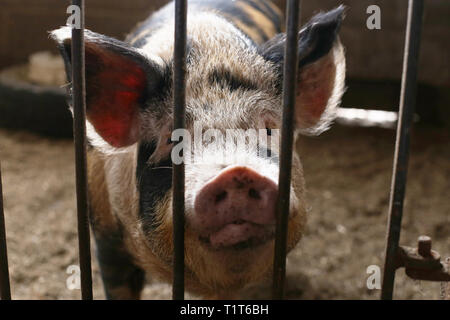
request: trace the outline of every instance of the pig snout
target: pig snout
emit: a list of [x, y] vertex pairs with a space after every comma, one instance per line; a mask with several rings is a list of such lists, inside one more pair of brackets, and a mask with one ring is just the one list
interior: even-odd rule
[[214, 248], [227, 247], [241, 244], [245, 244], [249, 246], [259, 244], [269, 239], [273, 236], [275, 221], [275, 207], [278, 190], [277, 184], [272, 180], [247, 167], [241, 166], [227, 168], [203, 186], [196, 195], [194, 205], [195, 212], [191, 220], [192, 225], [200, 235], [201, 239], [209, 243]]

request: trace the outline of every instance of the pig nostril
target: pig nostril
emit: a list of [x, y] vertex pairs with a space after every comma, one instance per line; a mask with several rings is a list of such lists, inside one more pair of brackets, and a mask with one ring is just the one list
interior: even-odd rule
[[257, 200], [261, 199], [261, 197], [260, 193], [256, 190], [252, 188], [250, 188], [248, 192], [249, 197], [255, 199], [259, 199]]
[[215, 202], [216, 203], [217, 203], [223, 200], [227, 197], [227, 192], [225, 191], [222, 192], [216, 195]]

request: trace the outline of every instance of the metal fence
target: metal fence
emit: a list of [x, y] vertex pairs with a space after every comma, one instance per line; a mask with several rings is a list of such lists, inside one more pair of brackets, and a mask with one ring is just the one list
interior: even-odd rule
[[[409, 0], [402, 80], [401, 98], [394, 161], [386, 245], [386, 252], [381, 299], [392, 299], [396, 268], [404, 267], [408, 275], [415, 279], [438, 281], [450, 281], [450, 263], [440, 261], [439, 255], [431, 249], [431, 239], [420, 236], [418, 249], [399, 246], [403, 203], [405, 193], [410, 136], [415, 104], [418, 63], [424, 4], [423, 0]], [[286, 263], [286, 248], [293, 141], [293, 116], [295, 108], [296, 84], [297, 72], [290, 72], [298, 63], [297, 45], [298, 39], [300, 0], [289, 0], [287, 7], [287, 38], [285, 52], [283, 87], [283, 113], [280, 155], [279, 190], [276, 207], [277, 216], [273, 270], [273, 299], [283, 299]], [[81, 10], [81, 28], [72, 30], [72, 44], [74, 126], [79, 252], [81, 275], [81, 299], [92, 300], [92, 281], [88, 205], [86, 161], [86, 152], [84, 34], [84, 0], [73, 0], [72, 4], [79, 6]], [[174, 105], [174, 129], [185, 128], [186, 49], [186, 40], [187, 0], [175, 0], [175, 35], [173, 91]], [[184, 194], [185, 188], [184, 164], [174, 165], [173, 176], [173, 226], [174, 248], [173, 285], [173, 299], [184, 299]], [[8, 266], [2, 194], [1, 171], [0, 167], [0, 291], [2, 299], [11, 299]]]

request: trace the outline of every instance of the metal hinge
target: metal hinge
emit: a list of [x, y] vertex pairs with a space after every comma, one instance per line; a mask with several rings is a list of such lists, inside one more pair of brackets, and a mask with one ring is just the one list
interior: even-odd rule
[[417, 248], [413, 248], [404, 246], [400, 246], [398, 249], [396, 264], [396, 268], [405, 268], [406, 275], [415, 280], [433, 281], [442, 282], [441, 287], [441, 295], [443, 299], [450, 300], [450, 256], [443, 261], [441, 261], [441, 255], [436, 251], [432, 250], [432, 239], [427, 236], [420, 236], [418, 239], [418, 244]]

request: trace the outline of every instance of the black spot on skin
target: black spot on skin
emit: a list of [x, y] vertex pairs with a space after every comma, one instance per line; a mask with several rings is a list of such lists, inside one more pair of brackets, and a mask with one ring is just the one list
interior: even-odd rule
[[137, 159], [136, 176], [137, 174], [138, 183], [141, 176], [142, 176], [143, 172], [147, 165], [147, 162], [151, 155], [155, 152], [156, 148], [156, 142], [151, 141], [153, 142], [144, 142], [140, 143], [138, 150]]
[[[325, 13], [320, 13], [313, 17], [303, 28], [299, 35], [298, 49], [299, 59], [299, 69], [318, 60], [330, 52], [336, 40], [344, 15], [345, 9], [344, 5]], [[279, 34], [259, 47], [258, 51], [264, 57], [266, 61], [273, 63], [280, 78], [276, 85], [277, 89], [281, 92], [284, 55], [286, 36], [285, 34]]]
[[168, 158], [158, 163], [152, 164], [148, 164], [148, 160], [155, 151], [156, 149], [156, 142], [151, 142], [149, 143], [140, 143], [138, 151], [136, 172], [137, 180], [137, 185], [139, 192], [139, 215], [142, 220], [144, 232], [149, 233], [157, 226], [155, 209], [158, 202], [162, 200], [170, 190], [172, 186], [172, 162], [170, 158]]
[[[227, 13], [230, 13], [231, 17], [240, 21], [247, 26], [257, 31], [258, 33], [261, 37], [262, 41], [266, 41], [270, 39], [268, 37], [265, 33], [255, 21], [242, 9], [234, 6], [234, 5], [230, 0], [230, 6], [232, 6], [231, 8], [227, 9]], [[240, 29], [239, 26], [235, 25], [235, 27], [239, 29], [245, 34], [247, 33], [246, 32]], [[247, 34], [250, 38], [252, 36]], [[232, 19], [230, 22], [233, 23]]]
[[232, 92], [238, 90], [242, 90], [249, 91], [258, 89], [257, 85], [253, 83], [249, 80], [232, 74], [230, 71], [222, 69], [223, 70], [219, 70], [215, 69], [217, 70], [212, 71], [209, 77], [209, 81], [211, 85], [219, 84], [222, 89], [228, 88]]
[[[161, 77], [158, 82], [154, 84], [153, 88], [147, 90], [147, 94], [144, 97], [144, 102], [139, 105], [141, 110], [145, 110], [149, 108], [149, 107], [158, 108], [162, 101], [170, 97], [172, 92], [173, 66], [171, 62], [169, 62], [162, 68], [161, 73]], [[153, 75], [146, 71], [147, 79]]]
[[[207, 0], [191, 0], [189, 4], [193, 10], [194, 5], [201, 9], [205, 9], [209, 10], [212, 9], [219, 12], [223, 14], [227, 20], [231, 23], [244, 34], [248, 36], [250, 40], [254, 41], [251, 35], [248, 34], [243, 30], [235, 23], [233, 23], [233, 20], [239, 20], [243, 24], [251, 28], [257, 32], [261, 37], [263, 41], [267, 41], [269, 39], [265, 33], [260, 27], [257, 22], [252, 19], [242, 8], [236, 6], [235, 1], [225, 0], [217, 0], [213, 1]], [[239, 1], [242, 2], [247, 2], [245, 1]]]
[[[146, 273], [134, 264], [133, 259], [125, 249], [123, 242], [122, 229], [109, 233], [95, 234], [96, 246], [96, 252], [100, 267], [102, 280], [103, 281], [105, 294], [107, 299], [114, 299], [121, 298], [134, 299], [138, 298], [143, 287]], [[132, 294], [128, 297], [121, 296], [119, 297], [114, 296], [118, 289], [123, 289], [124, 294]]]
[[273, 24], [277, 33], [281, 33], [281, 24], [282, 24], [280, 15], [277, 14], [270, 6], [266, 1], [261, 1], [247, 0], [246, 3], [247, 4], [253, 8], [266, 16]]

